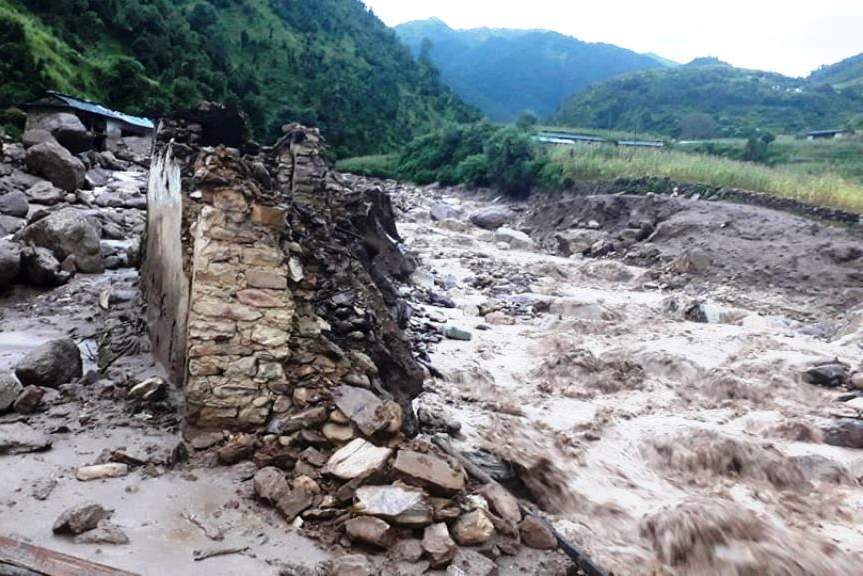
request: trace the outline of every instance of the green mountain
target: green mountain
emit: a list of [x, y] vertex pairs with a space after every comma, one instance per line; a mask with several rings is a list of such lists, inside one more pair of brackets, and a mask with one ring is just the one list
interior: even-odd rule
[[152, 114], [209, 100], [236, 105], [248, 114], [258, 137], [269, 140], [276, 136], [282, 123], [297, 121], [319, 125], [338, 156], [388, 151], [448, 119], [464, 121], [477, 117], [476, 111], [465, 104], [439, 81], [436, 69], [417, 62], [392, 32], [358, 0], [0, 0], [0, 111], [35, 97], [47, 87], [104, 102], [131, 113]]
[[839, 89], [848, 88], [852, 88], [863, 90], [863, 53], [841, 61], [835, 64], [824, 66], [813, 72], [809, 77], [810, 82], [824, 84], [829, 84]]
[[835, 128], [858, 122], [863, 111], [863, 93], [837, 88], [828, 82], [788, 77], [774, 73], [736, 68], [714, 58], [700, 58], [687, 65], [672, 68], [634, 73], [596, 85], [567, 99], [553, 117], [554, 122], [565, 125], [616, 130], [648, 132], [683, 138], [746, 137], [758, 131], [769, 131], [777, 133], [796, 133], [807, 130]]
[[454, 30], [437, 18], [406, 23], [396, 27], [398, 35], [421, 61], [431, 61], [440, 69], [442, 79], [465, 100], [477, 106], [494, 121], [510, 121], [527, 109], [543, 117], [552, 113], [566, 97], [594, 83], [633, 71], [664, 67], [664, 63], [652, 56], [639, 54], [613, 45], [588, 43], [550, 31], [532, 30], [488, 29]]

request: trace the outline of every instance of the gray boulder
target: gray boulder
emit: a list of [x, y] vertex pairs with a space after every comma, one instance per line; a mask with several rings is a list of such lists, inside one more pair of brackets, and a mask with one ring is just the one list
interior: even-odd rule
[[50, 388], [56, 388], [82, 376], [83, 366], [80, 350], [72, 339], [64, 338], [51, 341], [35, 349], [23, 357], [15, 367], [15, 374], [21, 383], [27, 386], [40, 386]]
[[53, 136], [49, 131], [42, 129], [32, 129], [25, 132], [22, 137], [22, 142], [26, 148], [29, 148], [45, 142], [57, 142]]
[[46, 131], [64, 147], [75, 154], [87, 151], [93, 147], [94, 135], [89, 132], [79, 118], [72, 113], [60, 112], [41, 118], [38, 123], [37, 129]]
[[0, 215], [0, 237], [4, 237], [15, 233], [23, 229], [27, 222], [23, 219], [4, 215]]
[[27, 149], [25, 161], [26, 165], [31, 172], [48, 180], [62, 190], [73, 193], [83, 185], [86, 169], [84, 164], [76, 158], [65, 148], [54, 142], [45, 142]]
[[61, 261], [70, 256], [74, 256], [77, 269], [85, 273], [100, 273], [104, 271], [104, 265], [100, 243], [100, 232], [92, 221], [74, 209], [67, 208], [48, 216], [25, 228], [17, 237], [23, 243], [46, 248], [52, 251], [57, 259]]
[[51, 287], [62, 285], [70, 279], [71, 274], [61, 269], [61, 265], [52, 252], [46, 248], [28, 246], [21, 250], [21, 277], [24, 283], [32, 286]]
[[21, 191], [13, 191], [0, 196], [0, 214], [21, 218], [25, 218], [29, 211], [28, 197]]
[[7, 411], [11, 408], [24, 388], [12, 375], [0, 375], [0, 413]]
[[0, 289], [6, 288], [12, 284], [18, 275], [20, 270], [20, 254], [21, 250], [19, 245], [11, 241], [0, 240]]
[[51, 182], [45, 181], [40, 181], [27, 189], [26, 194], [33, 203], [45, 205], [54, 205], [64, 200], [65, 193], [56, 187]]
[[495, 230], [508, 223], [514, 219], [514, 213], [506, 207], [500, 206], [492, 206], [477, 211], [470, 215], [470, 222], [481, 228], [489, 230]]

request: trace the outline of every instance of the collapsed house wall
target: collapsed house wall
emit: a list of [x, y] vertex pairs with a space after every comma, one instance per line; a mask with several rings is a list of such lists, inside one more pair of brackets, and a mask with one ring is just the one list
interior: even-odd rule
[[209, 123], [219, 119], [199, 115], [163, 121], [158, 133], [150, 181], [148, 231], [144, 278], [153, 350], [178, 383], [184, 385], [189, 425], [206, 428], [285, 430], [298, 418], [324, 424], [338, 394], [366, 388], [402, 407], [399, 424], [411, 428], [409, 402], [420, 390], [422, 376], [394, 316], [399, 304], [388, 277], [409, 275], [413, 268], [391, 237], [396, 235], [387, 199], [348, 189], [322, 158], [319, 132], [292, 124], [275, 147], [243, 155], [236, 147], [201, 147], [202, 135], [215, 133]]

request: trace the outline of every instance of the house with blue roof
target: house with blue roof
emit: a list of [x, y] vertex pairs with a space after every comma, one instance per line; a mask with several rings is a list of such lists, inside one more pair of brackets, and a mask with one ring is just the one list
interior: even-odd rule
[[28, 115], [27, 129], [39, 126], [45, 118], [58, 113], [70, 113], [76, 115], [93, 137], [94, 147], [99, 150], [115, 150], [124, 139], [151, 139], [155, 128], [153, 121], [147, 118], [139, 117], [112, 110], [100, 104], [53, 91], [48, 91], [44, 97], [23, 106]]

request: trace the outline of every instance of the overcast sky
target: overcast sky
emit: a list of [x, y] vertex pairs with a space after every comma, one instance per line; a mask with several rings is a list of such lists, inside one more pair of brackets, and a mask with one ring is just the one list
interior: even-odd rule
[[775, 71], [794, 76], [805, 75], [822, 64], [833, 63], [863, 51], [863, 0], [712, 0], [529, 0], [364, 0], [385, 23], [391, 26], [407, 21], [437, 16], [455, 28], [494, 27], [551, 29], [587, 41], [612, 43], [640, 52], [652, 52], [685, 63], [698, 56], [716, 56], [737, 66]]

